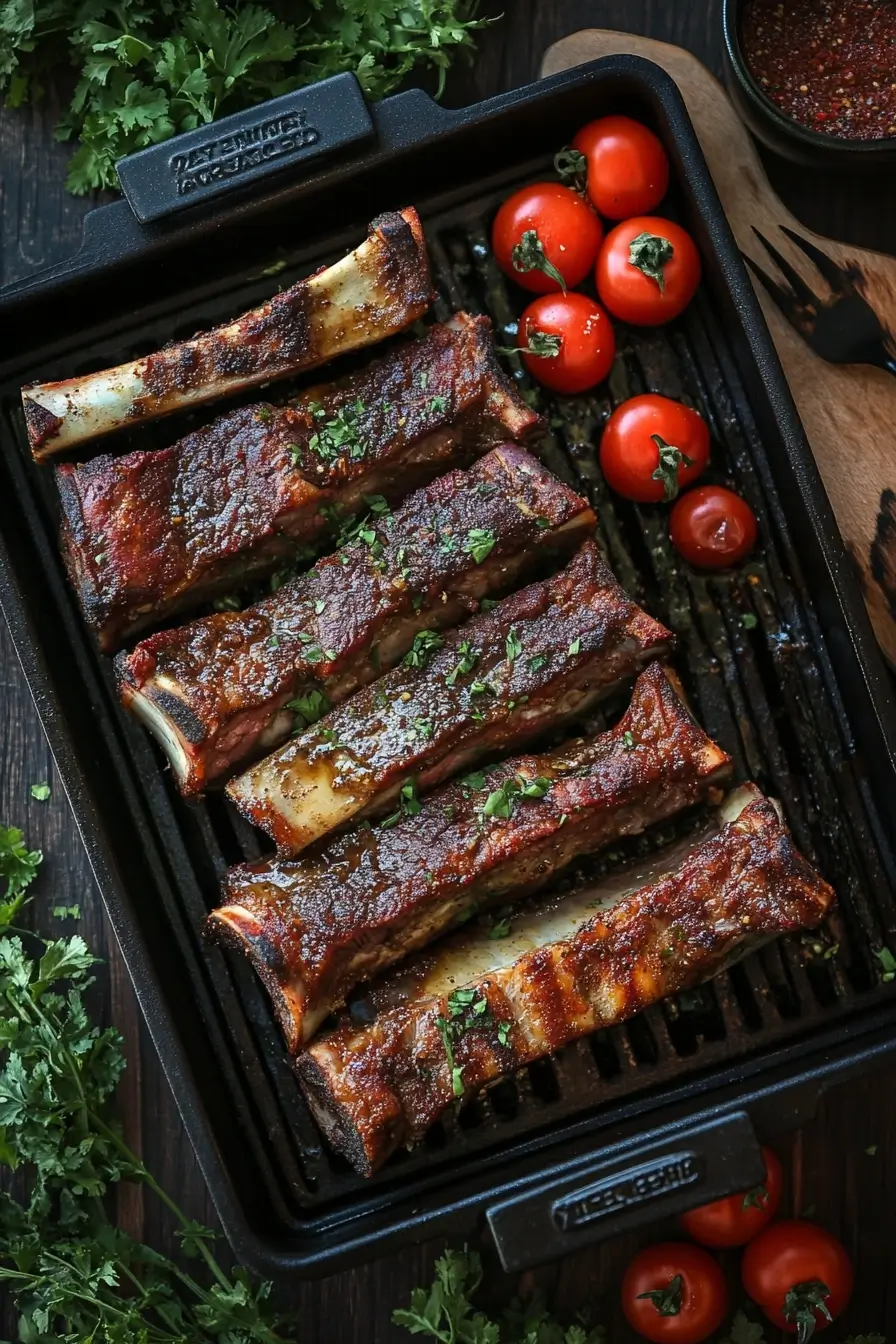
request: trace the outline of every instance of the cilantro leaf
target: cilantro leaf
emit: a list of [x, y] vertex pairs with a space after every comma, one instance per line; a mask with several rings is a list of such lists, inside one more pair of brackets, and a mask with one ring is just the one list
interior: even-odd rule
[[40, 850], [30, 851], [25, 848], [23, 831], [14, 828], [10, 828], [0, 825], [0, 877], [6, 880], [7, 885], [5, 894], [9, 897], [15, 897], [25, 890], [34, 878], [43, 856]]
[[68, 189], [77, 194], [117, 185], [116, 159], [289, 90], [344, 71], [354, 71], [369, 98], [382, 98], [419, 66], [436, 70], [440, 89], [455, 53], [473, 49], [474, 32], [486, 22], [474, 18], [475, 0], [340, 0], [339, 4], [296, 7], [198, 0], [182, 6], [170, 0], [125, 0], [114, 6], [102, 0], [7, 0], [0, 4], [0, 96], [7, 107], [17, 107], [40, 98], [46, 71], [70, 62], [79, 72], [72, 99], [56, 131], [58, 139], [79, 141], [69, 165]]

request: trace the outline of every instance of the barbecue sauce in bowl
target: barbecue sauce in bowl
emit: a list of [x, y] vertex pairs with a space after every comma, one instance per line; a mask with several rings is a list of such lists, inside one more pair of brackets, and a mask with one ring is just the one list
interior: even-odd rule
[[743, 8], [740, 37], [744, 62], [762, 93], [786, 116], [811, 131], [842, 140], [877, 141], [896, 136], [896, 0], [747, 0]]

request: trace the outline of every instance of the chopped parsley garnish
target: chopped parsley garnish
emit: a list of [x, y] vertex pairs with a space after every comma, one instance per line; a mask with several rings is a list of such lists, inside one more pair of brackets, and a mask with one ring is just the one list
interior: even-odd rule
[[325, 462], [332, 463], [341, 456], [348, 455], [353, 461], [363, 458], [367, 450], [367, 444], [360, 438], [359, 421], [365, 409], [361, 401], [357, 400], [353, 404], [342, 407], [328, 420], [326, 408], [318, 403], [310, 403], [308, 410], [318, 426], [308, 439], [309, 448]]
[[399, 804], [397, 811], [384, 819], [380, 824], [380, 829], [389, 829], [394, 826], [404, 817], [416, 816], [422, 809], [422, 805], [416, 793], [416, 787], [413, 779], [409, 779], [401, 787], [398, 800]]
[[490, 598], [482, 598], [480, 605], [480, 610], [485, 613], [492, 611], [499, 605], [498, 600]]
[[441, 414], [446, 410], [447, 404], [447, 399], [443, 396], [439, 395], [432, 398], [430, 402], [430, 410], [436, 414]]
[[455, 686], [458, 675], [465, 675], [473, 670], [480, 655], [477, 651], [473, 650], [469, 642], [465, 641], [459, 645], [460, 661], [447, 675], [445, 679], [447, 686]]
[[45, 801], [49, 799], [51, 792], [50, 785], [46, 781], [32, 784], [30, 788], [30, 793], [33, 798], [38, 801]]
[[488, 932], [488, 938], [494, 940], [504, 939], [510, 935], [511, 929], [511, 922], [509, 918], [503, 918], [494, 921]]
[[388, 503], [384, 496], [380, 495], [364, 495], [363, 498], [373, 516], [384, 516], [390, 514], [390, 508]]
[[430, 630], [418, 631], [415, 637], [411, 648], [404, 657], [403, 666], [411, 668], [422, 668], [426, 667], [434, 653], [444, 645], [444, 639], [437, 632]]
[[468, 774], [459, 781], [465, 797], [469, 797], [470, 791], [479, 791], [483, 789], [486, 781], [484, 773], [480, 771], [476, 771]]
[[635, 747], [635, 743], [633, 735], [631, 731], [627, 730], [622, 734], [623, 748], [626, 752], [632, 751]]
[[470, 688], [470, 695], [475, 696], [486, 694], [497, 695], [498, 693], [496, 689], [491, 683], [477, 680], [471, 683]]
[[884, 983], [892, 982], [896, 977], [896, 959], [888, 947], [882, 947], [873, 953], [878, 959], [882, 973], [881, 978]]
[[469, 1030], [483, 1030], [497, 1028], [498, 1041], [503, 1047], [508, 1045], [511, 1022], [495, 1020], [487, 999], [478, 988], [463, 988], [454, 990], [446, 1001], [446, 1015], [439, 1015], [435, 1021], [444, 1045], [447, 1065], [451, 1073], [453, 1095], [463, 1097], [464, 1089], [462, 1069], [455, 1064], [454, 1046]]
[[568, 648], [568, 656], [576, 656], [581, 650], [581, 637], [576, 637], [570, 644]]
[[299, 641], [303, 645], [302, 652], [302, 658], [307, 664], [315, 665], [323, 661], [333, 661], [339, 655], [337, 650], [321, 648], [306, 631], [301, 631], [296, 634]]
[[516, 775], [505, 780], [498, 789], [489, 794], [481, 810], [484, 816], [502, 819], [510, 819], [513, 815], [520, 799], [542, 799], [552, 787], [552, 781], [545, 777], [528, 778], [522, 775]]
[[409, 730], [412, 737], [419, 737], [424, 740], [428, 740], [433, 737], [434, 729], [432, 721], [419, 717], [414, 720], [413, 727]]
[[241, 604], [239, 598], [232, 594], [227, 594], [213, 600], [212, 605], [215, 612], [237, 611], [241, 609]]
[[257, 407], [256, 414], [257, 419], [263, 423], [268, 423], [272, 417], [272, 411], [271, 407], [264, 405]]
[[549, 530], [552, 525], [549, 519], [542, 516], [536, 517], [536, 526], [538, 530], [543, 531]]
[[314, 608], [315, 614], [319, 615], [322, 614], [326, 607], [326, 601], [323, 599], [317, 599], [314, 604]]
[[549, 660], [547, 655], [541, 654], [532, 657], [528, 660], [527, 665], [528, 670], [532, 672], [537, 672], [547, 664]]
[[513, 663], [522, 652], [523, 646], [518, 634], [515, 629], [511, 628], [505, 640], [505, 649], [508, 663]]
[[496, 543], [496, 537], [491, 529], [474, 528], [469, 530], [463, 544], [463, 550], [472, 556], [476, 564], [482, 563], [491, 552]]
[[294, 698], [286, 703], [286, 708], [292, 711], [295, 716], [293, 734], [300, 732], [304, 729], [324, 716], [331, 709], [331, 704], [325, 694], [319, 690], [312, 689]]

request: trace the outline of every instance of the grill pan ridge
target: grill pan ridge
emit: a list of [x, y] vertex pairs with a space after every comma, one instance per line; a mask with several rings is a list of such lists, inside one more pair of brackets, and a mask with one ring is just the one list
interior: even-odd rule
[[[896, 715], [857, 587], [765, 328], [676, 89], [665, 75], [645, 61], [612, 57], [458, 113], [436, 113], [419, 94], [401, 95], [371, 109], [380, 145], [361, 160], [206, 209], [136, 232], [108, 209], [108, 261], [82, 253], [69, 268], [0, 296], [0, 338], [15, 325], [18, 347], [0, 371], [0, 598], [139, 997], [229, 1238], [243, 1259], [264, 1271], [324, 1271], [435, 1227], [469, 1231], [482, 1210], [502, 1199], [534, 1197], [612, 1153], [622, 1166], [642, 1148], [647, 1128], [672, 1153], [684, 1134], [740, 1117], [746, 1127], [692, 1144], [718, 1159], [720, 1189], [752, 1183], [750, 1124], [780, 1123], [826, 1085], [886, 1049], [896, 1034], [896, 985], [884, 982], [876, 951], [896, 944], [896, 864], [887, 837], [896, 834]], [[258, 270], [237, 277], [203, 241], [212, 216], [220, 234], [247, 229], [253, 250], [262, 221], [270, 224], [262, 266], [274, 242], [288, 250], [285, 284], [356, 239], [370, 206], [418, 205], [430, 244], [438, 321], [461, 309], [491, 315], [500, 344], [512, 345], [523, 296], [500, 276], [487, 243], [491, 214], [510, 188], [549, 169], [550, 155], [585, 121], [610, 110], [628, 110], [653, 124], [669, 150], [677, 183], [669, 208], [695, 233], [704, 258], [704, 284], [688, 312], [667, 330], [619, 332], [620, 356], [607, 388], [594, 397], [554, 398], [514, 372], [551, 427], [540, 454], [553, 472], [591, 497], [610, 564], [628, 593], [679, 635], [675, 662], [703, 727], [735, 758], [736, 774], [782, 800], [796, 842], [838, 891], [839, 905], [820, 936], [771, 945], [694, 993], [655, 1006], [623, 1027], [597, 1033], [488, 1091], [367, 1182], [328, 1152], [300, 1097], [264, 992], [246, 963], [205, 943], [200, 932], [226, 865], [259, 855], [259, 838], [217, 794], [195, 805], [181, 801], [146, 735], [118, 706], [109, 662], [96, 653], [64, 579], [56, 538], [57, 502], [51, 472], [30, 461], [17, 397], [20, 381], [108, 367], [247, 309], [276, 284]], [[675, 560], [661, 511], [612, 499], [596, 466], [593, 446], [612, 404], [644, 389], [687, 398], [705, 414], [714, 436], [711, 478], [735, 484], [760, 518], [761, 550], [740, 571], [700, 575]], [[125, 317], [93, 298], [96, 322], [84, 322], [85, 285], [139, 284], [151, 254], [154, 299]], [[499, 1246], [506, 1264], [529, 1263], [545, 1252], [523, 1228], [517, 1246]], [[282, 224], [287, 213], [315, 220], [316, 237], [294, 251]], [[139, 446], [167, 442], [184, 431], [181, 419], [142, 430]], [[485, 141], [507, 151], [501, 174], [477, 172]], [[444, 183], [437, 189], [427, 160], [434, 140], [444, 149]], [[646, 1218], [674, 1208], [675, 1191], [643, 1207]], [[51, 300], [60, 312], [50, 340], [43, 317]], [[603, 1218], [584, 1235], [603, 1235], [621, 1222]], [[68, 323], [81, 302], [80, 331]]]

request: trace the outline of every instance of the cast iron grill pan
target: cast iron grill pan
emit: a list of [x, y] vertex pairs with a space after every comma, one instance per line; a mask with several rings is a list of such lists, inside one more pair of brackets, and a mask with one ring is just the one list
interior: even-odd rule
[[[734, 757], [736, 774], [781, 800], [797, 844], [835, 887], [840, 903], [822, 931], [771, 945], [693, 993], [668, 1000], [619, 1028], [597, 1033], [497, 1086], [434, 1128], [415, 1151], [398, 1155], [372, 1180], [364, 1181], [327, 1149], [298, 1092], [265, 994], [245, 961], [206, 944], [200, 932], [225, 867], [261, 853], [260, 838], [218, 793], [194, 805], [181, 801], [153, 744], [117, 704], [109, 661], [96, 654], [62, 574], [56, 539], [57, 499], [50, 469], [33, 466], [24, 437], [16, 381], [0, 389], [7, 471], [0, 511], [9, 550], [32, 547], [36, 560], [24, 595], [60, 705], [67, 745], [85, 781], [71, 799], [82, 820], [95, 807], [144, 937], [155, 947], [155, 976], [189, 1050], [200, 1098], [246, 1221], [270, 1248], [321, 1237], [323, 1248], [299, 1253], [306, 1263], [373, 1229], [396, 1229], [400, 1211], [423, 1206], [436, 1215], [455, 1202], [459, 1180], [478, 1189], [557, 1138], [658, 1110], [674, 1096], [700, 1097], [732, 1070], [758, 1073], [783, 1050], [804, 1047], [893, 997], [875, 953], [896, 935], [892, 855], [883, 838], [887, 828], [848, 723], [811, 592], [787, 526], [746, 387], [729, 315], [706, 284], [681, 320], [656, 332], [617, 327], [620, 355], [608, 386], [595, 396], [560, 399], [530, 383], [514, 356], [515, 377], [551, 426], [541, 454], [552, 471], [590, 496], [598, 514], [600, 540], [623, 587], [678, 635], [677, 666], [701, 724]], [[606, 491], [593, 449], [613, 404], [647, 389], [682, 398], [699, 407], [712, 429], [713, 457], [708, 479], [730, 484], [748, 499], [760, 519], [761, 547], [743, 568], [719, 575], [700, 573], [679, 562], [667, 538], [667, 509], [626, 504]], [[489, 224], [496, 205], [513, 186], [548, 169], [540, 158], [497, 187], [472, 186], [429, 208], [420, 200], [437, 287], [436, 321], [461, 308], [490, 315], [500, 344], [512, 345], [525, 294], [500, 276], [489, 249]], [[84, 372], [138, 356], [241, 311], [271, 289], [270, 278], [258, 273], [195, 301], [192, 297], [54, 359], [51, 371]], [[587, 878], [694, 825], [693, 815], [576, 869]], [[115, 451], [169, 441], [199, 419], [194, 414], [109, 441]], [[308, 269], [309, 257], [299, 255], [280, 278], [286, 285]], [[597, 730], [621, 711], [626, 695], [589, 722]], [[263, 394], [278, 402], [295, 389], [280, 382]], [[172, 1042], [157, 1030], [160, 1048], [171, 1069]], [[670, 206], [689, 220], [684, 194]]]

